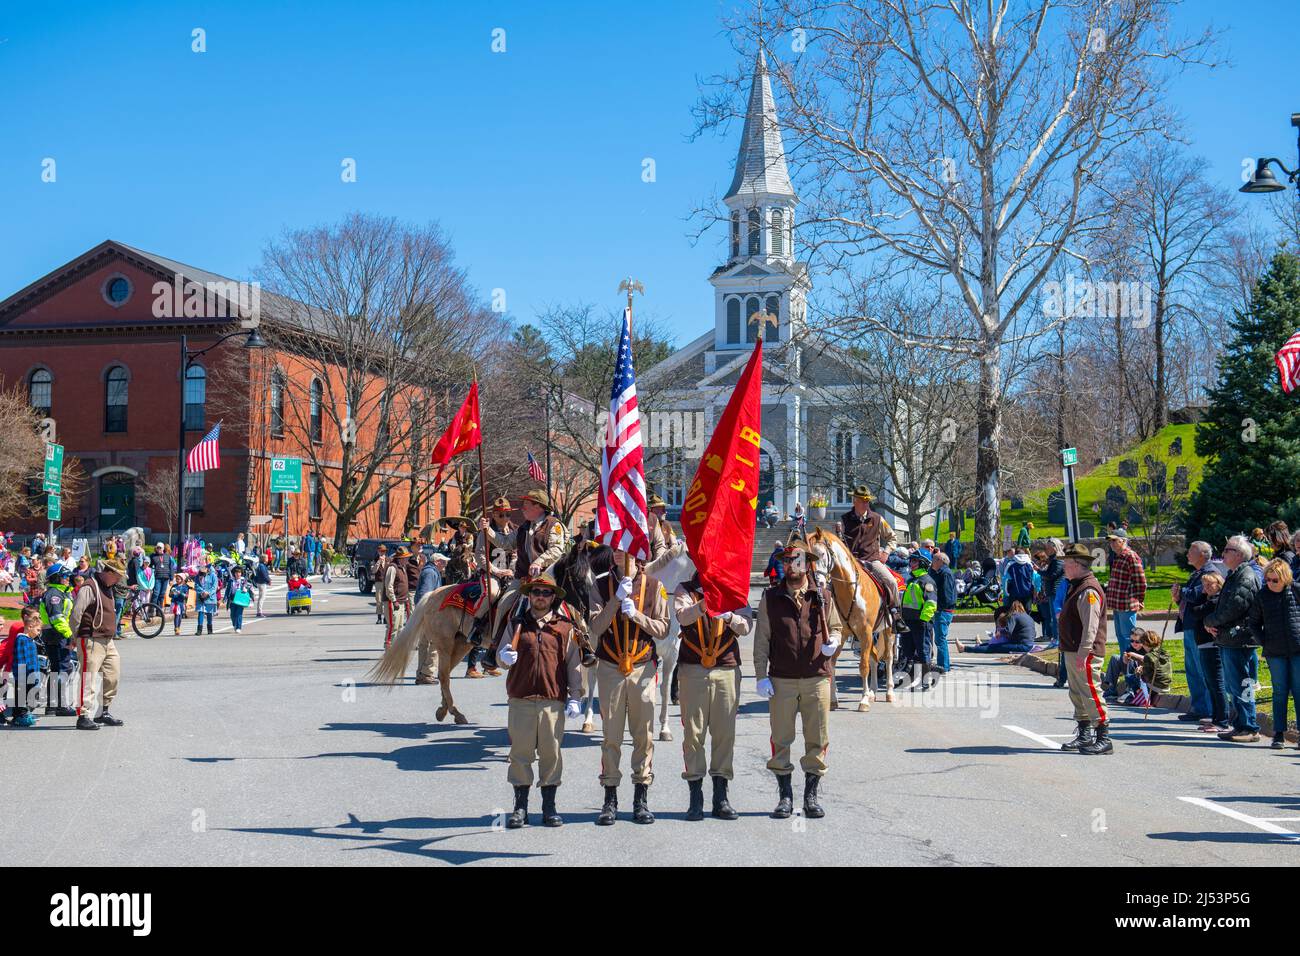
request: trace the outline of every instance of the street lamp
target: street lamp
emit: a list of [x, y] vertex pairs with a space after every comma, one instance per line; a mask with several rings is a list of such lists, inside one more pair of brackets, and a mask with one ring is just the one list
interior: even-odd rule
[[188, 348], [188, 338], [184, 333], [180, 337], [180, 411], [178, 453], [178, 500], [177, 523], [175, 538], [176, 553], [179, 555], [182, 543], [185, 512], [184, 487], [186, 430], [185, 413], [185, 391], [188, 370], [197, 359], [224, 342], [241, 335], [245, 335], [244, 347], [251, 350], [265, 348], [266, 343], [255, 326], [246, 333], [243, 329], [238, 329], [219, 338], [206, 348], [191, 352]]
[[[1300, 164], [1295, 170], [1287, 169], [1281, 160], [1274, 157], [1265, 157], [1257, 160], [1255, 170], [1250, 180], [1241, 187], [1239, 191], [1248, 194], [1262, 194], [1279, 192], [1286, 188], [1285, 184], [1279, 181], [1268, 166], [1275, 165], [1286, 177], [1287, 182], [1296, 183], [1300, 177]], [[1292, 113], [1291, 118], [1291, 125], [1300, 131], [1300, 113]], [[1298, 153], [1300, 153], [1300, 139], [1298, 139]]]

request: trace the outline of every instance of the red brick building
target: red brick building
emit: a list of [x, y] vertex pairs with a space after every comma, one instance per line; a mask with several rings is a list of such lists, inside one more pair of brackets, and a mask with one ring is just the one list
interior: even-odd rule
[[[167, 534], [168, 520], [160, 509], [141, 500], [147, 484], [176, 463], [182, 410], [181, 335], [194, 353], [241, 327], [236, 307], [246, 285], [108, 240], [0, 302], [0, 384], [25, 389], [33, 406], [56, 421], [57, 441], [65, 446], [65, 458], [79, 458], [87, 479], [87, 492], [76, 509], [64, 508], [60, 528], [90, 535], [142, 525], [156, 538]], [[302, 361], [285, 349], [247, 349], [244, 335], [236, 335], [195, 361], [185, 383], [185, 449], [191, 448], [220, 420], [221, 468], [188, 478], [188, 528], [211, 541], [223, 542], [241, 531], [284, 530], [296, 536], [310, 529], [334, 537], [333, 512], [311, 492], [324, 478], [313, 473], [310, 457], [329, 470], [340, 442], [337, 428], [313, 425], [314, 457], [303, 453], [304, 436], [274, 403], [287, 395], [311, 393]], [[405, 529], [411, 474], [396, 464], [380, 479], [391, 486], [386, 497], [365, 507], [349, 530], [349, 537], [400, 536]], [[269, 460], [278, 454], [303, 458], [302, 494], [272, 497], [269, 490]], [[418, 517], [422, 523], [459, 509], [458, 494], [450, 487], [433, 498]], [[195, 287], [206, 291], [204, 301], [193, 302], [181, 292]], [[39, 518], [14, 529], [31, 533], [46, 524]], [[362, 439], [372, 424], [358, 423]]]

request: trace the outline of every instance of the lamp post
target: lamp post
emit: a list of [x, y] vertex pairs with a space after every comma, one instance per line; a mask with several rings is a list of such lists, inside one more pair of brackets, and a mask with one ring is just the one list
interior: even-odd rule
[[[1297, 184], [1300, 179], [1300, 162], [1295, 169], [1288, 169], [1279, 158], [1272, 157], [1265, 157], [1257, 159], [1255, 170], [1250, 180], [1240, 188], [1240, 192], [1250, 194], [1262, 194], [1283, 191], [1286, 187], [1284, 183], [1279, 181], [1268, 166], [1275, 165], [1285, 176], [1288, 183]], [[1300, 156], [1300, 113], [1292, 113], [1290, 119], [1291, 125], [1298, 130], [1297, 152]]]
[[185, 507], [184, 490], [186, 430], [185, 413], [185, 391], [188, 370], [198, 358], [228, 340], [241, 335], [246, 335], [245, 347], [249, 349], [260, 349], [266, 346], [256, 327], [246, 332], [240, 329], [222, 336], [206, 348], [191, 352], [188, 347], [188, 337], [182, 333], [180, 340], [180, 413], [177, 463], [178, 467], [178, 506], [175, 545], [177, 556], [180, 552], [184, 531]]

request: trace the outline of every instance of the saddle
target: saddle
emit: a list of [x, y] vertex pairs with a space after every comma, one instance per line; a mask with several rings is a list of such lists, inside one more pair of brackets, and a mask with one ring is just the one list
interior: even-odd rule
[[477, 579], [456, 584], [445, 597], [440, 605], [439, 610], [451, 608], [462, 610], [472, 615], [477, 613], [480, 606], [483, 594], [483, 589], [481, 581]]

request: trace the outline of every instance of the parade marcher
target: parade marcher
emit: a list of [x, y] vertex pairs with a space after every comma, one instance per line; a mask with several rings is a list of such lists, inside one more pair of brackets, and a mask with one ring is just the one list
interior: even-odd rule
[[658, 559], [663, 552], [672, 545], [674, 536], [671, 527], [665, 518], [667, 506], [665, 501], [659, 495], [651, 493], [647, 501], [647, 526], [651, 561]]
[[81, 730], [97, 730], [101, 726], [119, 727], [125, 723], [110, 714], [110, 706], [116, 698], [120, 673], [120, 659], [114, 642], [116, 627], [113, 588], [126, 576], [126, 567], [117, 558], [106, 558], [98, 563], [97, 570], [75, 595], [69, 619], [70, 626], [79, 644], [82, 672], [76, 729]]
[[40, 602], [41, 642], [50, 667], [49, 688], [45, 713], [60, 716], [76, 716], [76, 711], [71, 706], [71, 683], [75, 675], [77, 659], [73, 646], [73, 635], [69, 624], [73, 601], [68, 583], [69, 570], [60, 565], [47, 574], [47, 585]]
[[614, 550], [614, 565], [600, 590], [603, 603], [593, 617], [590, 630], [597, 642], [597, 684], [602, 716], [602, 767], [600, 779], [605, 795], [602, 809], [596, 820], [598, 825], [612, 825], [617, 819], [617, 790], [622, 777], [619, 765], [626, 726], [633, 739], [631, 774], [634, 785], [633, 822], [652, 825], [654, 817], [648, 808], [648, 790], [653, 781], [653, 753], [654, 695], [659, 662], [655, 641], [665, 638], [669, 625], [668, 597], [660, 582], [645, 572], [643, 563], [626, 552]]
[[377, 623], [381, 624], [385, 623], [386, 597], [384, 593], [384, 584], [388, 560], [388, 550], [386, 545], [380, 544], [377, 549], [377, 556], [371, 567], [371, 580], [375, 588]]
[[[697, 574], [677, 587], [673, 596], [674, 612], [682, 631], [679, 661], [684, 770], [690, 793], [687, 821], [698, 821], [704, 818], [703, 780], [707, 772], [712, 781], [712, 817], [732, 821], [739, 817], [728, 801], [728, 784], [734, 778], [733, 761], [741, 670], [738, 639], [750, 632], [750, 619], [748, 607], [713, 617], [706, 612], [703, 587]], [[711, 740], [710, 760], [705, 760], [705, 733]]]
[[385, 640], [385, 647], [390, 645], [393, 637], [404, 627], [407, 619], [407, 601], [409, 594], [407, 567], [411, 554], [405, 545], [399, 545], [392, 561], [388, 563], [385, 569], [382, 590], [384, 596], [387, 625]]
[[1063, 750], [1092, 755], [1112, 753], [1114, 747], [1109, 737], [1108, 713], [1102, 697], [1101, 670], [1105, 654], [1107, 630], [1107, 608], [1105, 590], [1092, 572], [1093, 554], [1085, 545], [1076, 542], [1063, 553], [1064, 572], [1069, 585], [1058, 621], [1060, 648], [1064, 655], [1070, 697], [1077, 726], [1076, 736], [1061, 746]]
[[840, 518], [845, 540], [850, 550], [863, 568], [870, 572], [879, 584], [888, 604], [894, 632], [898, 634], [906, 633], [907, 627], [903, 619], [897, 583], [882, 558], [882, 551], [888, 551], [897, 538], [885, 518], [871, 508], [872, 494], [867, 485], [858, 485], [853, 492], [853, 507]]
[[566, 717], [577, 718], [581, 702], [573, 694], [581, 694], [581, 653], [573, 624], [556, 611], [566, 595], [549, 575], [540, 575], [524, 581], [519, 590], [529, 606], [511, 632], [503, 633], [496, 657], [508, 670], [506, 686], [508, 699], [508, 730], [511, 742], [508, 779], [514, 789], [515, 806], [505, 825], [511, 830], [527, 825], [528, 795], [534, 779], [533, 762], [538, 761], [538, 780], [542, 795], [543, 826], [557, 827], [563, 824], [555, 803], [563, 767], [561, 747]]
[[767, 766], [777, 777], [779, 801], [771, 816], [778, 819], [789, 818], [793, 812], [792, 765], [789, 755], [796, 738], [796, 718], [801, 723], [805, 750], [800, 762], [805, 774], [804, 815], [813, 819], [826, 815], [818, 800], [819, 783], [827, 768], [833, 656], [841, 644], [841, 621], [834, 602], [809, 572], [807, 543], [797, 538], [788, 544], [784, 553], [785, 575], [781, 583], [764, 591], [757, 614], [753, 651], [757, 690], [769, 702], [772, 754]]

